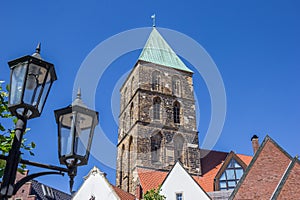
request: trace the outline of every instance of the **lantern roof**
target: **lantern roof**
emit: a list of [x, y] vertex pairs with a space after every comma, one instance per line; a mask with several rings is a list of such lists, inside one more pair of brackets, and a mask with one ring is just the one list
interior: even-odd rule
[[87, 108], [87, 107], [84, 103], [81, 98], [81, 89], [79, 88], [77, 92], [76, 99], [72, 102], [71, 106], [78, 106], [82, 107]]
[[34, 52], [32, 55], [33, 57], [43, 60], [40, 54], [41, 48], [41, 43], [39, 42], [36, 48], [35, 54]]

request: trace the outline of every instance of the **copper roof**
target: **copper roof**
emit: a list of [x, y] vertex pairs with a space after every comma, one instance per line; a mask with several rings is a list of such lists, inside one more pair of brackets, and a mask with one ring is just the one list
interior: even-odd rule
[[192, 72], [182, 61], [176, 54], [173, 50], [160, 34], [156, 29], [154, 26], [153, 29], [148, 39], [138, 60], [141, 60], [161, 65], [180, 70], [189, 72], [193, 73]]

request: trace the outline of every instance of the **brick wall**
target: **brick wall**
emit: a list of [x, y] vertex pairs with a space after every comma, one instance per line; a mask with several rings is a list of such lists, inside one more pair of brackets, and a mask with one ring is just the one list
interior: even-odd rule
[[291, 160], [283, 151], [281, 151], [279, 147], [270, 140], [268, 140], [254, 163], [251, 167], [249, 172], [242, 183], [239, 189], [234, 198], [235, 199], [270, 199], [272, 195], [288, 166]]
[[292, 169], [288, 177], [288, 178], [283, 186], [279, 195], [277, 199], [279, 200], [288, 199], [300, 199], [300, 191], [299, 193], [300, 187], [300, 165], [298, 161]]

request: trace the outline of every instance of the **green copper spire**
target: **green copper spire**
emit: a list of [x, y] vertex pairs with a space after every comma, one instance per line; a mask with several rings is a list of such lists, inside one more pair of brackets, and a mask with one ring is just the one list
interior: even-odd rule
[[145, 61], [165, 66], [180, 70], [186, 71], [188, 72], [192, 72], [181, 60], [172, 49], [156, 29], [154, 26], [153, 29], [146, 43], [140, 56], [139, 55], [139, 60]]

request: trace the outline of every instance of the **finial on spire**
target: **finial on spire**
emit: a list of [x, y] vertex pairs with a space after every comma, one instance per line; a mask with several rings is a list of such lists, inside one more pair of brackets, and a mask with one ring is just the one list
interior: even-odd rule
[[82, 89], [78, 88], [77, 95], [77, 99], [81, 99], [81, 90]]
[[152, 21], [153, 21], [153, 25], [151, 26], [155, 27], [156, 26], [155, 21], [156, 17], [154, 13], [151, 17]]
[[36, 53], [40, 54], [41, 48], [41, 43], [39, 42], [36, 48]]

